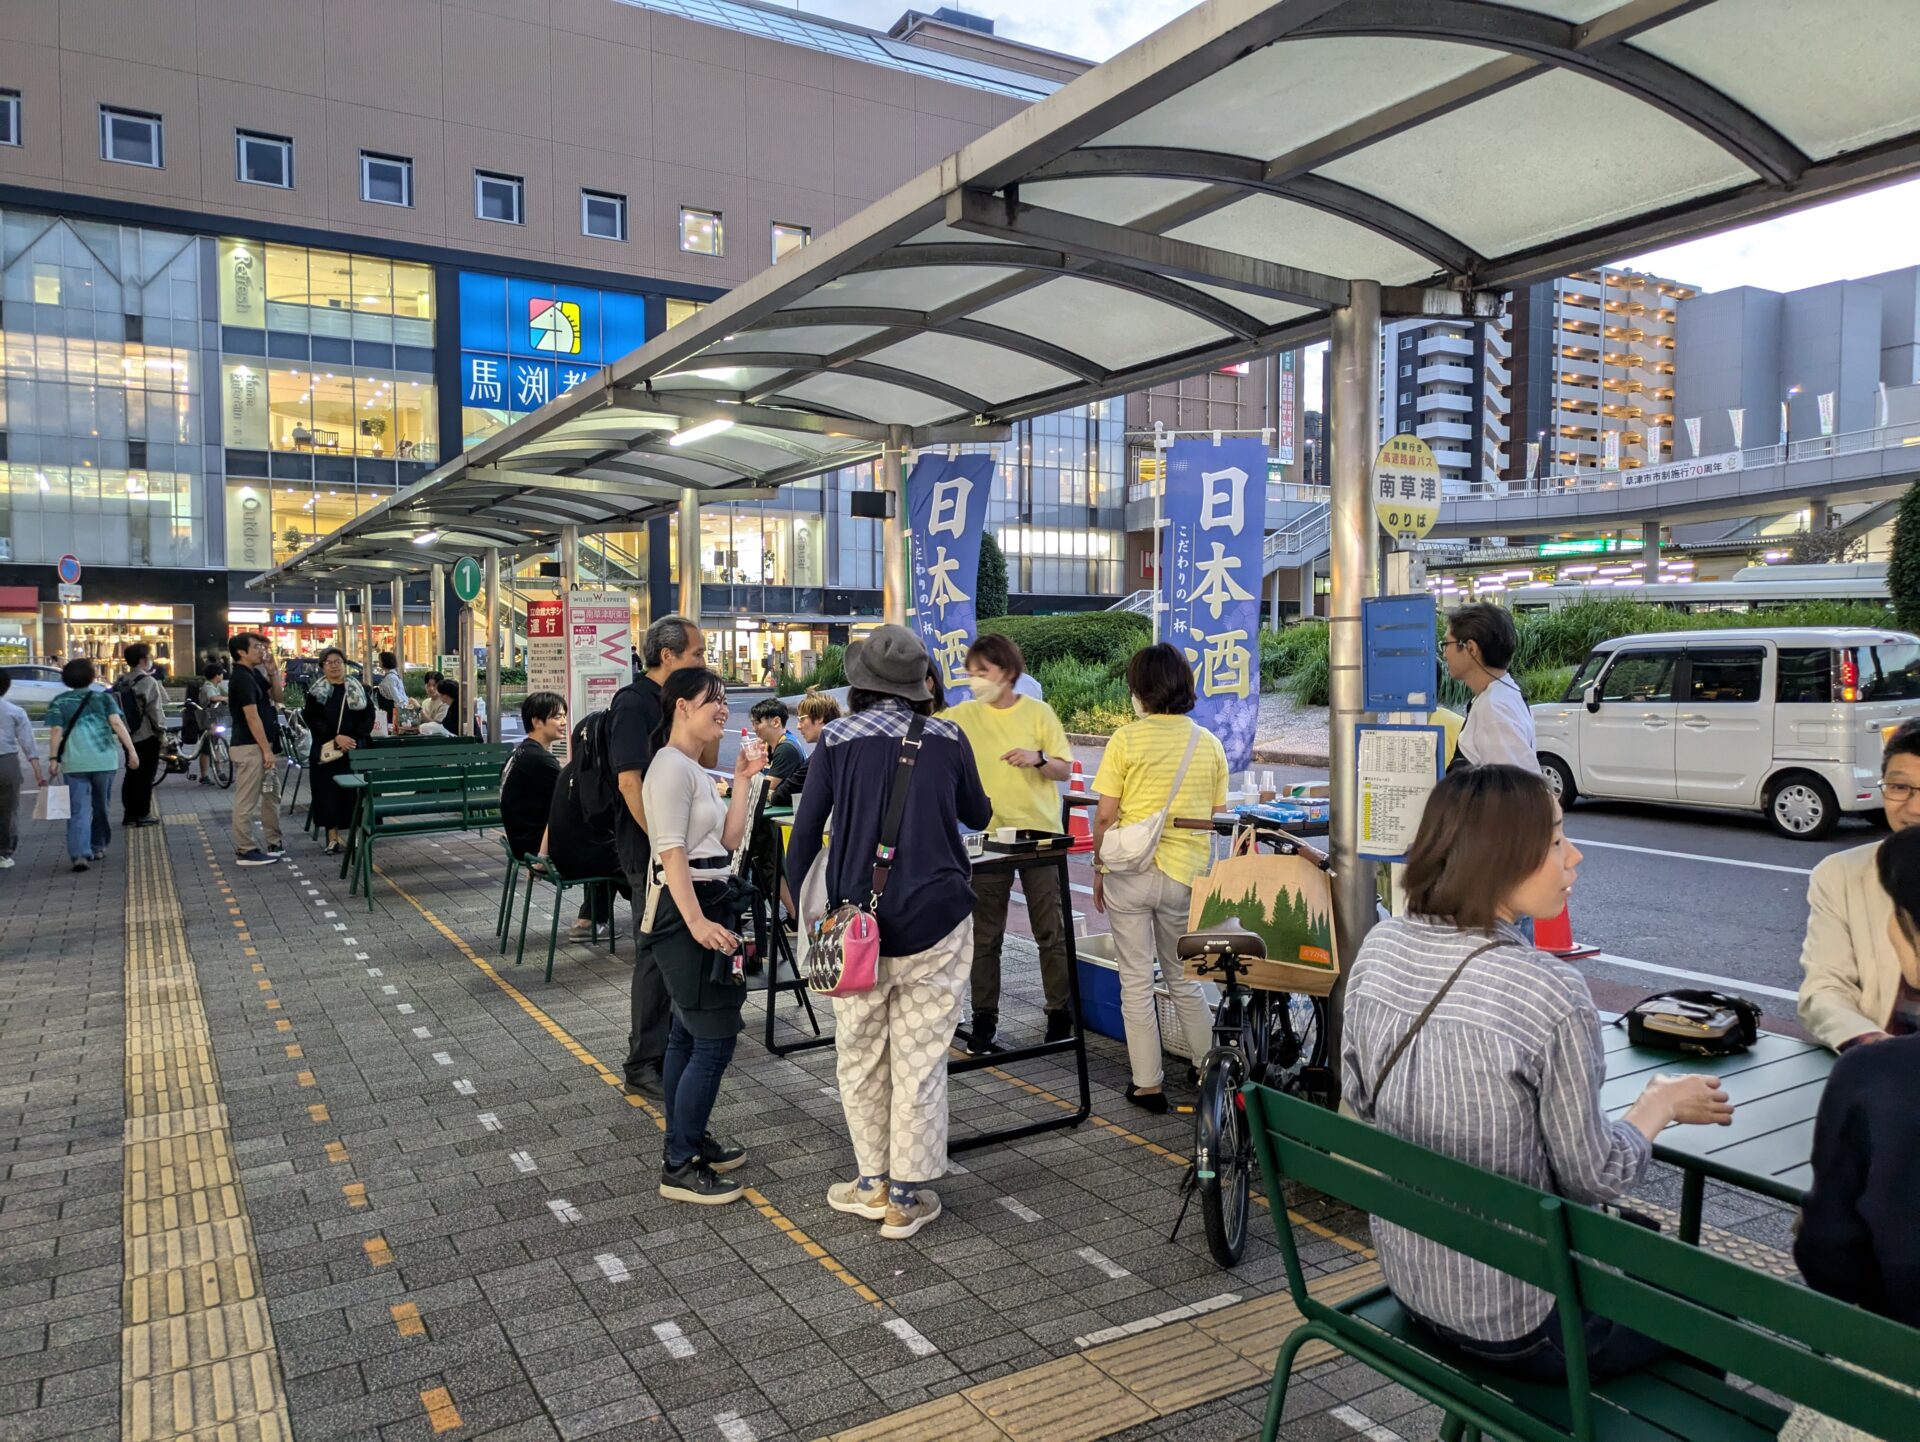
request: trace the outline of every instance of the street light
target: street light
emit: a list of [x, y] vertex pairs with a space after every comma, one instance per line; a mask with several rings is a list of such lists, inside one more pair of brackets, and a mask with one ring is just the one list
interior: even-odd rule
[[1790, 444], [1791, 399], [1803, 392], [1802, 385], [1795, 384], [1789, 387], [1781, 404], [1781, 416], [1780, 443], [1784, 451]]

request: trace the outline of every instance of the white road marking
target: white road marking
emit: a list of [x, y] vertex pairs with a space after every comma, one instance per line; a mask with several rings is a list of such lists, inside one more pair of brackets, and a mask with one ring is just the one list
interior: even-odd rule
[[894, 1318], [884, 1324], [886, 1330], [898, 1338], [914, 1356], [922, 1358], [935, 1355], [938, 1349], [905, 1318]]
[[818, 1089], [821, 1094], [836, 1101], [840, 1100], [840, 1093], [838, 1089], [832, 1086], [823, 1086]]
[[[366, 952], [356, 952], [354, 959], [364, 961], [370, 959], [370, 953]], [[378, 969], [370, 969], [370, 974], [380, 974]]]
[[716, 1415], [714, 1420], [725, 1442], [758, 1442], [757, 1436], [750, 1425], [736, 1413], [729, 1412]]
[[323, 918], [330, 919], [337, 916], [337, 911], [327, 910], [329, 911], [323, 911]]
[[1091, 1266], [1099, 1270], [1110, 1279], [1117, 1280], [1129, 1277], [1130, 1273], [1095, 1248], [1087, 1247], [1079, 1250], [1076, 1255]]
[[626, 1265], [613, 1253], [598, 1254], [594, 1259], [599, 1269], [608, 1282], [617, 1285], [630, 1280], [632, 1275]]
[[1030, 1223], [1037, 1222], [1042, 1219], [1039, 1213], [1012, 1196], [1004, 1196], [996, 1199], [998, 1204], [1023, 1221]]
[[[335, 931], [343, 932], [347, 929], [345, 923], [335, 922], [333, 928]], [[355, 944], [351, 941], [347, 941], [346, 944], [349, 945]]]
[[459, 1095], [473, 1096], [477, 1090], [474, 1083], [470, 1079], [463, 1078], [453, 1081], [453, 1087]]
[[1332, 1410], [1329, 1414], [1371, 1442], [1406, 1442], [1400, 1435], [1389, 1428], [1376, 1423], [1369, 1417], [1349, 1405], [1343, 1405]]
[[1588, 959], [1592, 962], [1707, 984], [1728, 990], [1789, 1001], [1798, 1001], [1797, 992], [1721, 975], [1635, 960], [1602, 952]]
[[429, 1028], [422, 1026], [414, 1027], [412, 1033], [416, 1039], [431, 1039], [431, 1034]]
[[695, 1345], [684, 1334], [681, 1328], [675, 1322], [667, 1321], [653, 1325], [651, 1330], [669, 1355], [677, 1359], [689, 1358], [696, 1354]]
[[1075, 1339], [1076, 1347], [1083, 1348], [1098, 1345], [1181, 1321], [1232, 1305], [1241, 1300], [1239, 1294], [1220, 1295], [1140, 1319], [1134, 1322], [1109, 1328]]
[[[343, 944], [350, 947], [359, 945], [357, 938], [353, 937], [346, 937]], [[345, 929], [342, 927], [339, 929]]]
[[384, 974], [382, 969], [377, 967], [370, 967], [366, 969], [368, 977], [378, 977]]
[[1812, 868], [1791, 866], [1715, 856], [1588, 839], [1578, 836], [1569, 838], [1580, 848], [1596, 848], [1629, 852], [1668, 858], [1799, 875], [1810, 875]]
[[382, 986], [381, 990], [384, 995], [398, 995], [398, 990], [397, 986], [387, 984]]
[[396, 1009], [399, 1014], [404, 1015], [412, 1015], [415, 1009], [411, 1004], [403, 1003], [399, 1003]]
[[485, 1131], [495, 1132], [502, 1130], [502, 1124], [495, 1113], [489, 1112], [484, 1112], [477, 1115], [477, 1120]]
[[432, 1058], [436, 1064], [444, 1066], [452, 1065], [452, 1059], [449, 1053], [445, 1052], [434, 1052]]
[[564, 1224], [578, 1223], [584, 1220], [583, 1214], [567, 1199], [557, 1198], [548, 1200], [547, 1205], [558, 1221]]
[[537, 1163], [530, 1152], [523, 1150], [510, 1153], [509, 1158], [519, 1171], [525, 1174], [530, 1174], [538, 1171]]

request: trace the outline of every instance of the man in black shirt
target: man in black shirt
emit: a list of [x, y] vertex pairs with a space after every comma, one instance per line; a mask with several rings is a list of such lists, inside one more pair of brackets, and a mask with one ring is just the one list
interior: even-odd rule
[[529, 857], [544, 854], [543, 839], [546, 832], [553, 790], [562, 769], [551, 748], [566, 734], [567, 714], [564, 699], [554, 692], [533, 692], [523, 701], [520, 710], [526, 735], [503, 767], [501, 786], [502, 827], [516, 856]]
[[[277, 863], [285, 854], [277, 789], [271, 782], [278, 753], [282, 751], [277, 706], [283, 691], [282, 679], [264, 637], [245, 631], [229, 638], [229, 650], [234, 662], [228, 700], [232, 725], [229, 743], [234, 773], [234, 800], [231, 829], [238, 865], [251, 867]], [[264, 847], [256, 842], [252, 828], [257, 818], [263, 833]]]
[[[632, 889], [635, 919], [636, 956], [631, 994], [629, 1050], [624, 1069], [626, 1093], [656, 1100], [664, 1099], [662, 1069], [670, 1020], [670, 998], [640, 926], [651, 858], [642, 802], [642, 782], [653, 755], [655, 737], [663, 718], [661, 684], [674, 670], [705, 665], [703, 636], [698, 625], [684, 616], [672, 615], [656, 620], [645, 633], [641, 652], [646, 671], [616, 694], [609, 711], [609, 762], [617, 776], [621, 798], [616, 827], [616, 847], [622, 869]], [[716, 763], [717, 757], [703, 758], [708, 766]]]

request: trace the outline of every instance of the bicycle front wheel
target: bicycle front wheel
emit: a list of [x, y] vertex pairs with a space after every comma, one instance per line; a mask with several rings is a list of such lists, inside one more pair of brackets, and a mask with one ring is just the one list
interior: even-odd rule
[[1253, 1156], [1240, 1093], [1244, 1064], [1237, 1050], [1218, 1047], [1202, 1064], [1199, 1097], [1195, 1110], [1195, 1156], [1200, 1205], [1211, 1254], [1222, 1267], [1237, 1266], [1244, 1253], [1247, 1237]]
[[228, 741], [217, 734], [208, 738], [209, 764], [211, 774], [217, 785], [224, 789], [231, 788], [234, 778], [233, 765]]

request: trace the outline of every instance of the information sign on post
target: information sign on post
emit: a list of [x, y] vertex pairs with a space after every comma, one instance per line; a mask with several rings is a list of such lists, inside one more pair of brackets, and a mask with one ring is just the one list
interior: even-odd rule
[[462, 556], [455, 564], [453, 571], [453, 583], [456, 594], [462, 602], [471, 605], [480, 595], [484, 580], [484, 570], [479, 560], [470, 556]]
[[1441, 777], [1444, 754], [1444, 729], [1435, 725], [1363, 725], [1356, 726], [1359, 816], [1358, 855], [1372, 861], [1404, 861], [1409, 853], [1429, 795]]
[[1413, 434], [1399, 433], [1384, 443], [1377, 454], [1374, 469], [1376, 511], [1382, 528], [1396, 543], [1409, 544], [1426, 538], [1438, 520], [1440, 495], [1440, 468], [1428, 443]]
[[1366, 598], [1362, 600], [1364, 709], [1373, 712], [1430, 711], [1437, 678], [1435, 648], [1436, 602], [1430, 594]]
[[82, 589], [81, 585], [62, 582], [58, 587], [58, 599], [63, 602], [77, 602], [82, 600]]
[[616, 692], [632, 679], [631, 657], [633, 645], [630, 604], [625, 592], [574, 592], [567, 597], [567, 659], [570, 687], [567, 693], [570, 717], [576, 721], [594, 711], [609, 708]]
[[527, 608], [527, 639], [526, 662], [529, 693], [547, 691], [565, 698], [569, 696], [569, 646], [565, 623], [566, 601], [557, 599], [530, 601]]

